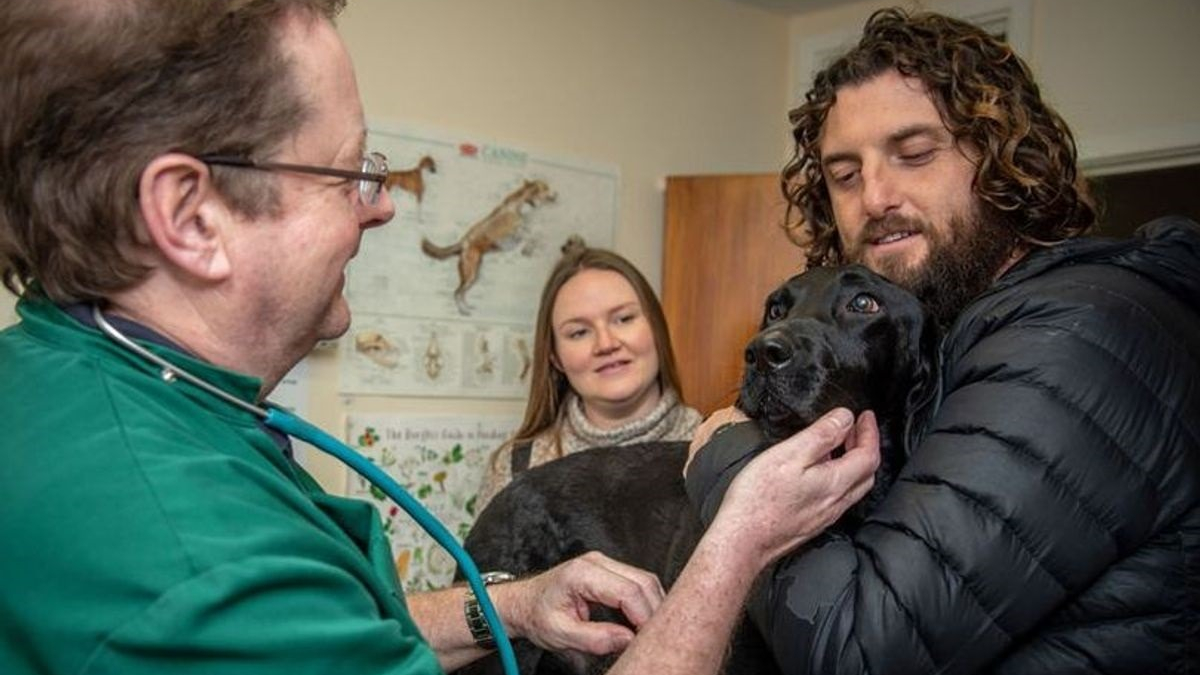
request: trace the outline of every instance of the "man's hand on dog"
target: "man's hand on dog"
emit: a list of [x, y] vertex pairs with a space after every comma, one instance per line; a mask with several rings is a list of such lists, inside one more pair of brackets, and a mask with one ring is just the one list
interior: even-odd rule
[[[730, 544], [749, 554], [764, 566], [820, 533], [844, 513], [846, 509], [865, 496], [874, 482], [874, 473], [880, 462], [879, 430], [873, 412], [863, 412], [856, 421], [850, 410], [839, 408], [824, 415], [807, 428], [765, 450], [744, 467], [730, 485], [710, 530], [726, 533]], [[712, 430], [737, 419], [735, 414], [720, 410], [729, 417], [717, 423], [701, 425], [709, 426], [704, 441], [711, 437]], [[845, 453], [834, 459], [832, 452], [844, 444]], [[692, 455], [703, 445], [693, 443]]]
[[[662, 602], [665, 592], [657, 576], [593, 551], [568, 561], [534, 577], [493, 587], [499, 597], [511, 596], [511, 613], [507, 612], [516, 636], [526, 637], [542, 648], [555, 651], [574, 650], [595, 654], [605, 654], [624, 649], [634, 637], [634, 631], [624, 625], [589, 621], [588, 603], [598, 603], [620, 610], [635, 627], [645, 623]], [[512, 586], [515, 592], [509, 595], [505, 586]]]
[[683, 472], [685, 476], [692, 460], [698, 451], [706, 445], [716, 431], [731, 424], [747, 421], [749, 419], [741, 410], [734, 406], [718, 409], [701, 422], [695, 431], [689, 446], [688, 457], [684, 465]]

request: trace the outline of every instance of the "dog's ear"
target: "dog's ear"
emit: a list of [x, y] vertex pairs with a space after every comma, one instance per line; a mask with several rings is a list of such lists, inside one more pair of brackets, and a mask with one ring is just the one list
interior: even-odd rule
[[936, 322], [929, 313], [923, 311], [923, 319], [919, 336], [915, 346], [918, 350], [918, 360], [914, 371], [913, 384], [907, 395], [905, 408], [908, 412], [904, 427], [905, 457], [911, 453], [936, 409], [936, 404], [941, 385], [940, 364], [940, 346], [941, 334]]

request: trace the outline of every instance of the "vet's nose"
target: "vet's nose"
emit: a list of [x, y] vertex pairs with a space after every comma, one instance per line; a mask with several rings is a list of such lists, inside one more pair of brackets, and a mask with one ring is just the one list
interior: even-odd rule
[[778, 336], [768, 335], [752, 341], [745, 350], [744, 358], [748, 367], [752, 366], [761, 372], [780, 369], [790, 362], [794, 353], [792, 346], [785, 340]]

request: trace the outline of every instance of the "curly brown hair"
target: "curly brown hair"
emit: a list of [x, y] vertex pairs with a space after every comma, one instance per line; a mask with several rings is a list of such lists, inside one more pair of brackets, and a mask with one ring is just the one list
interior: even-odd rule
[[[35, 290], [57, 302], [94, 300], [136, 284], [148, 271], [133, 253], [143, 239], [136, 197], [140, 175], [152, 158], [167, 152], [230, 154], [265, 159], [308, 118], [310, 107], [279, 45], [278, 35], [283, 19], [292, 14], [333, 21], [345, 0], [143, 0], [74, 3], [57, 0], [3, 0], [0, 9], [0, 157], [0, 278], [14, 294]], [[213, 169], [213, 183], [234, 209], [250, 217], [278, 208], [274, 181], [270, 177]]]
[[865, 24], [863, 36], [856, 46], [818, 73], [804, 103], [788, 114], [793, 128], [794, 154], [782, 172], [781, 184], [789, 206], [784, 226], [793, 241], [808, 247], [808, 266], [845, 263], [821, 164], [819, 144], [825, 120], [842, 86], [861, 84], [891, 69], [922, 81], [955, 141], [978, 150], [980, 157], [972, 185], [976, 196], [1002, 214], [1018, 239], [1030, 246], [1046, 246], [1085, 233], [1096, 221], [1095, 207], [1086, 184], [1076, 167], [1076, 146], [1071, 132], [1060, 116], [1044, 102], [1028, 66], [1005, 43], [970, 23], [932, 13], [911, 13], [895, 7], [874, 12]]

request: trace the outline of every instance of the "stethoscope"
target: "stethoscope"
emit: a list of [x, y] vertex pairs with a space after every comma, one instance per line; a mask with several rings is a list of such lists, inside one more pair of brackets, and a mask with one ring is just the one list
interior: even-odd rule
[[518, 675], [515, 654], [475, 563], [446, 527], [441, 523], [397, 482], [373, 463], [343, 443], [311, 424], [278, 408], [264, 408], [245, 402], [154, 354], [119, 331], [104, 318], [97, 304], [92, 306], [92, 316], [99, 329], [112, 340], [162, 369], [161, 376], [166, 380], [181, 379], [236, 407], [256, 415], [269, 427], [308, 443], [340, 460], [382, 491], [414, 519], [429, 535], [453, 557], [463, 572], [482, 609], [495, 641], [506, 675]]

